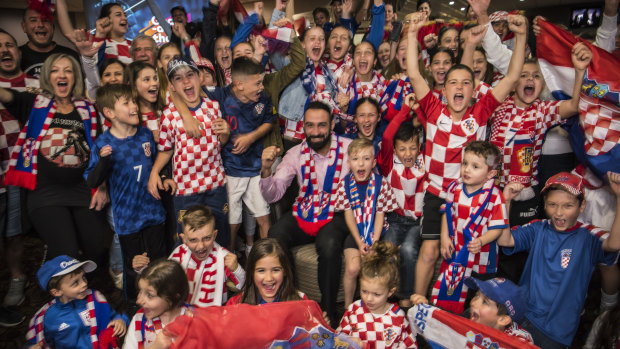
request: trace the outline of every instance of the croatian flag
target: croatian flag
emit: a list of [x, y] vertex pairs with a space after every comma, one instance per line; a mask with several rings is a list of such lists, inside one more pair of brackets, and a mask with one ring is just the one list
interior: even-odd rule
[[607, 171], [620, 172], [620, 147], [617, 146], [620, 140], [620, 68], [620, 59], [582, 39], [576, 37], [564, 30], [543, 20], [538, 22], [541, 28], [541, 33], [537, 38], [537, 49], [540, 67], [549, 88], [556, 99], [570, 99], [574, 83], [575, 74], [571, 59], [571, 49], [575, 43], [582, 42], [588, 46], [594, 55], [587, 70], [583, 81], [579, 106], [579, 118], [571, 121], [565, 126], [569, 131], [571, 144], [576, 155], [581, 163], [589, 168], [599, 179], [605, 179]]
[[239, 0], [221, 0], [219, 7], [217, 17], [220, 18], [226, 17], [231, 9], [234, 13], [235, 17], [239, 23], [243, 23], [245, 18], [248, 14], [244, 7]]
[[424, 337], [426, 341], [433, 349], [456, 348], [505, 349], [532, 349], [538, 347], [530, 343], [490, 327], [476, 323], [468, 319], [455, 315], [431, 305], [423, 304], [418, 304], [410, 309], [407, 314], [413, 332]]

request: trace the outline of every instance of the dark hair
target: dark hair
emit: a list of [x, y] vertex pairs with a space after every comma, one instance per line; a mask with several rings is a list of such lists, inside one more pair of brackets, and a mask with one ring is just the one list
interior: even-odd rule
[[500, 161], [500, 151], [495, 145], [488, 141], [473, 141], [467, 144], [463, 150], [463, 154], [470, 152], [474, 154], [483, 158], [487, 166], [489, 166], [490, 170], [496, 169], [496, 168]]
[[287, 301], [302, 300], [294, 284], [294, 279], [292, 266], [287, 253], [276, 239], [272, 238], [267, 238], [255, 242], [248, 256], [245, 268], [248, 276], [246, 281], [243, 287], [241, 299], [240, 303], [255, 305], [259, 304], [260, 300], [260, 294], [254, 283], [254, 275], [257, 262], [264, 257], [275, 255], [283, 269], [284, 276], [281, 284], [276, 294], [278, 301]]
[[182, 11], [187, 17], [187, 13], [184, 7], [180, 5], [174, 6], [176, 7], [171, 8], [170, 13], [172, 16], [174, 11]]
[[481, 47], [479, 46], [474, 50], [479, 52], [485, 56], [486, 64], [486, 71], [484, 75], [480, 80], [490, 85], [493, 83], [494, 70], [494, 66], [486, 60], [486, 51]]
[[317, 110], [322, 110], [326, 112], [329, 116], [329, 121], [331, 122], [333, 118], [332, 112], [330, 107], [325, 103], [320, 101], [313, 101], [309, 103], [308, 104], [304, 112], [304, 116], [307, 111], [312, 109]]
[[312, 12], [313, 18], [319, 13], [323, 12], [329, 21], [329, 19], [330, 15], [328, 10], [326, 8], [322, 7], [316, 7]]
[[418, 0], [416, 5], [416, 9], [420, 9], [418, 8], [424, 3], [428, 3], [429, 7], [431, 7], [430, 0]]
[[263, 74], [265, 71], [263, 67], [252, 58], [250, 58], [243, 56], [241, 56], [235, 59], [234, 59], [231, 65], [231, 74], [233, 81], [237, 81], [241, 78], [253, 75], [259, 74]]
[[189, 286], [186, 274], [180, 264], [177, 262], [161, 258], [151, 263], [138, 277], [137, 281], [144, 280], [156, 291], [158, 296], [166, 300], [171, 308], [181, 307], [187, 300], [189, 292]]
[[378, 52], [374, 45], [370, 42], [366, 40], [361, 41], [358, 45], [357, 44], [353, 50], [353, 55], [355, 55], [355, 48], [356, 48], [363, 44], [368, 44], [370, 47], [372, 51], [374, 56], [373, 60], [376, 60], [378, 55]]
[[13, 41], [16, 46], [17, 46], [17, 42], [14, 36], [8, 32], [1, 28], [0, 29], [0, 33], [3, 33], [8, 35]]
[[460, 31], [455, 27], [449, 26], [445, 26], [440, 29], [438, 36], [438, 46], [440, 42], [441, 44], [441, 40], [444, 35], [451, 30], [455, 30], [456, 32], [460, 34]]
[[358, 110], [363, 104], [368, 103], [372, 105], [376, 108], [378, 114], [380, 115], [381, 111], [381, 108], [379, 102], [375, 99], [371, 97], [363, 97], [359, 99], [358, 99], [354, 107], [354, 111], [356, 114]]
[[585, 197], [584, 193], [578, 194], [580, 195], [575, 195], [569, 191], [563, 186], [559, 184], [554, 184], [546, 188], [542, 193], [543, 201], [545, 204], [548, 196], [548, 195], [551, 191], [558, 190], [568, 193], [573, 196], [578, 200], [579, 204], [580, 207], [585, 199]]
[[405, 122], [400, 125], [396, 133], [395, 133], [393, 141], [395, 146], [397, 140], [402, 142], [406, 142], [410, 140], [415, 140], [419, 147], [422, 142], [421, 140], [422, 134], [422, 130], [420, 127], [416, 127], [410, 122]]
[[430, 62], [432, 62], [435, 56], [440, 53], [444, 53], [448, 54], [452, 63], [452, 64], [456, 64], [456, 56], [455, 58], [454, 53], [451, 49], [444, 47], [439, 46], [435, 48], [429, 53], [430, 55]]
[[120, 98], [124, 97], [130, 100], [134, 99], [132, 91], [132, 87], [126, 84], [120, 84], [107, 84], [99, 87], [96, 92], [96, 102], [99, 108], [102, 113], [104, 108], [114, 109], [116, 103]]
[[122, 66], [123, 70], [123, 80], [127, 79], [126, 78], [126, 64], [116, 58], [108, 58], [103, 61], [99, 70], [99, 75], [100, 79], [103, 75], [103, 74], [108, 67], [113, 64], [119, 64]]
[[111, 8], [115, 6], [121, 7], [121, 10], [122, 8], [124, 12], [124, 9], [120, 3], [112, 2], [110, 3], [108, 3], [101, 7], [100, 14], [98, 18], [100, 19], [102, 18], [109, 17], [111, 13]]
[[390, 290], [398, 288], [399, 282], [399, 255], [398, 248], [388, 241], [383, 240], [379, 240], [372, 245], [371, 252], [362, 258], [360, 273], [360, 279], [370, 279], [379, 277], [385, 279], [387, 288]]
[[[125, 76], [124, 83], [129, 85], [132, 89], [132, 95], [138, 106], [138, 109], [141, 119], [143, 112], [140, 108], [140, 102], [139, 104], [140, 97], [137, 90], [136, 86], [136, 82], [141, 71], [149, 68], [154, 70], [157, 76], [159, 82], [159, 76], [158, 69], [149, 63], [142, 61], [133, 61], [125, 70]], [[161, 95], [158, 90], [158, 97], [156, 102], [154, 103], [153, 108], [154, 111], [163, 110], [164, 104], [162, 101]]]
[[53, 289], [55, 289], [59, 290], [60, 284], [61, 282], [65, 277], [72, 276], [76, 275], [82, 272], [84, 272], [82, 268], [83, 267], [80, 267], [66, 274], [55, 276], [54, 276], [48, 281], [47, 290], [50, 291]]
[[463, 64], [459, 64], [456, 64], [451, 67], [446, 74], [446, 80], [447, 82], [448, 78], [453, 71], [460, 70], [464, 70], [468, 72], [470, 74], [472, 82], [476, 81], [475, 80], [475, 77], [473, 72], [471, 68]]

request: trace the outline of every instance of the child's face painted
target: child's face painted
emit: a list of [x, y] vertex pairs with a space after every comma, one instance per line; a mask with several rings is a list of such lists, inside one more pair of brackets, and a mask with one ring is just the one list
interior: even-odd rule
[[191, 251], [195, 258], [202, 261], [207, 259], [213, 248], [217, 232], [214, 228], [214, 222], [211, 222], [201, 227], [192, 231], [188, 226], [184, 226], [181, 236], [183, 241]]
[[348, 160], [349, 167], [351, 172], [354, 176], [355, 180], [359, 182], [368, 180], [376, 163], [373, 147], [367, 147], [365, 148], [359, 149], [356, 153], [349, 155]]
[[409, 168], [413, 167], [417, 158], [419, 154], [419, 145], [417, 140], [413, 138], [406, 141], [396, 140], [394, 146], [394, 152], [399, 160], [405, 167]]
[[122, 65], [118, 63], [114, 63], [107, 66], [102, 74], [101, 79], [101, 85], [111, 84], [109, 83], [115, 84], [119, 84], [123, 82], [123, 73], [124, 69]]
[[140, 98], [150, 103], [154, 103], [157, 101], [159, 89], [159, 85], [158, 74], [154, 69], [150, 68], [145, 68], [140, 71], [135, 82], [136, 89]]
[[370, 312], [377, 314], [383, 314], [390, 305], [387, 301], [389, 297], [393, 294], [395, 290], [390, 290], [386, 284], [385, 280], [380, 277], [373, 278], [360, 278], [360, 295], [363, 302]]
[[578, 200], [574, 195], [562, 190], [550, 190], [546, 197], [544, 205], [545, 205], [545, 211], [548, 218], [550, 219], [553, 226], [556, 231], [561, 232], [571, 228], [576, 224], [579, 214], [585, 210], [585, 201], [580, 205]]
[[516, 98], [527, 105], [531, 105], [541, 93], [543, 85], [543, 77], [538, 64], [532, 63], [524, 64], [522, 72], [516, 86]]
[[481, 186], [488, 180], [493, 177], [495, 171], [490, 170], [490, 167], [486, 163], [485, 158], [472, 152], [465, 152], [461, 164], [461, 177], [465, 185], [473, 189], [477, 189]]
[[470, 307], [470, 320], [477, 323], [500, 330], [503, 330], [503, 326], [499, 323], [502, 316], [498, 316], [498, 308], [497, 303], [489, 298], [480, 291], [477, 291], [476, 296], [471, 300]]
[[184, 101], [189, 107], [194, 107], [200, 102], [200, 78], [198, 73], [189, 68], [183, 67], [174, 72], [174, 76], [171, 79], [171, 87]]
[[139, 290], [137, 299], [137, 303], [143, 310], [145, 317], [150, 320], [160, 316], [171, 309], [169, 302], [165, 299], [159, 296], [156, 290], [145, 280], [139, 280], [138, 285]]
[[376, 128], [379, 121], [379, 112], [373, 104], [369, 103], [364, 103], [358, 107], [355, 116], [355, 122], [357, 126], [359, 135], [371, 141], [373, 140], [375, 133]]
[[446, 75], [448, 71], [453, 65], [449, 54], [445, 52], [440, 52], [435, 54], [431, 62], [430, 71], [436, 85], [442, 85], [445, 83]]
[[60, 281], [58, 289], [52, 289], [52, 295], [59, 298], [62, 303], [66, 303], [70, 301], [77, 300], [85, 299], [87, 295], [88, 287], [87, 281], [85, 275], [86, 274], [82, 271], [75, 274], [70, 274], [62, 278]]
[[475, 50], [473, 59], [474, 59], [473, 63], [473, 67], [474, 77], [479, 80], [483, 79], [487, 71], [487, 61], [485, 55], [481, 52], [477, 50]]
[[279, 289], [282, 284], [284, 277], [284, 270], [276, 254], [271, 254], [259, 259], [256, 263], [254, 271], [254, 284], [258, 291], [262, 299], [269, 303], [274, 301], [277, 295]]
[[342, 27], [338, 27], [333, 29], [329, 36], [328, 43], [330, 58], [331, 59], [338, 62], [344, 59], [345, 56], [349, 49], [350, 43], [350, 32], [346, 28]]
[[451, 111], [457, 113], [465, 111], [468, 108], [472, 98], [474, 89], [474, 82], [469, 71], [462, 69], [452, 70], [449, 76], [446, 76], [446, 81], [444, 87], [444, 96], [446, 97], [448, 106]]

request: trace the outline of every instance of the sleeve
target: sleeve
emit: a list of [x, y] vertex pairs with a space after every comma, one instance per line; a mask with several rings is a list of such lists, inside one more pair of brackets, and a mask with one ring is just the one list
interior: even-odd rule
[[[347, 176], [343, 178], [345, 179], [340, 180], [338, 184], [338, 187], [336, 195], [336, 199], [335, 203], [334, 210], [337, 211], [351, 210], [350, 203], [347, 196], [345, 188], [345, 182], [348, 178], [348, 176]], [[380, 201], [381, 197], [379, 197]]]
[[212, 100], [216, 101], [221, 105], [222, 105], [226, 97], [225, 95], [224, 88], [215, 86], [216, 87], [208, 87], [210, 88], [203, 87], [203, 90], [209, 99]]
[[382, 4], [379, 6], [372, 5], [372, 15], [370, 32], [366, 38], [366, 41], [370, 42], [374, 47], [377, 51], [383, 39], [385, 28], [385, 6], [386, 5]]
[[496, 192], [495, 202], [494, 202], [490, 218], [488, 222], [488, 230], [503, 229], [509, 227], [508, 220], [508, 216], [505, 204], [505, 201], [502, 194], [496, 186], [493, 190]]
[[565, 122], [561, 117], [559, 113], [559, 105], [564, 101], [542, 101], [540, 104], [541, 113], [538, 115], [542, 115], [544, 118], [544, 123], [546, 128], [548, 129], [555, 125]]
[[84, 173], [84, 178], [86, 179], [87, 185], [91, 188], [96, 188], [103, 183], [106, 179], [110, 165], [110, 161], [111, 155], [103, 157], [99, 157], [100, 148], [97, 142], [95, 142], [91, 151], [91, 155], [89, 160], [89, 164], [87, 168]]
[[[306, 54], [300, 42], [299, 38], [295, 37], [292, 41], [289, 47], [290, 62], [285, 65], [280, 64], [279, 70], [270, 75], [265, 91], [270, 95], [273, 105], [277, 107], [279, 103], [279, 97], [282, 91], [301, 74], [305, 67], [306, 63]], [[276, 57], [281, 56], [278, 52], [271, 55], [272, 59], [273, 63]]]
[[513, 227], [511, 230], [511, 234], [513, 235], [514, 243], [514, 247], [503, 247], [503, 252], [507, 255], [511, 255], [518, 252], [525, 251], [529, 251], [533, 245], [535, 237], [537, 233], [541, 233], [540, 230], [542, 230], [545, 223], [542, 221], [535, 221], [525, 225]]
[[90, 57], [80, 56], [80, 60], [83, 70], [85, 77], [85, 84], [88, 94], [89, 98], [94, 101], [96, 98], [96, 90], [100, 85], [100, 81], [98, 73], [97, 61], [94, 57]]
[[251, 33], [254, 26], [259, 24], [259, 19], [257, 13], [253, 13], [246, 16], [243, 21], [236, 30], [231, 42], [231, 50], [238, 44], [246, 41]]
[[235, 271], [231, 271], [227, 268], [225, 268], [226, 270], [227, 278], [233, 282], [237, 290], [241, 290], [242, 289], [245, 282], [246, 276], [245, 270], [241, 267], [241, 264], [238, 264], [238, 266]]
[[486, 125], [488, 121], [491, 117], [496, 109], [501, 103], [497, 100], [492, 93], [486, 93], [474, 106], [472, 112], [477, 121], [479, 125]]
[[286, 15], [286, 13], [278, 9], [274, 9], [272, 13], [271, 19], [269, 23], [270, 23], [270, 28], [274, 28], [275, 26], [272, 24], [274, 23], [280, 19], [285, 17]]
[[28, 92], [20, 92], [10, 89], [6, 89], [13, 94], [13, 99], [11, 103], [4, 104], [7, 110], [19, 121], [21, 125], [25, 125], [28, 120], [36, 98], [36, 94]]
[[[263, 124], [266, 123], [274, 124], [276, 121], [276, 112], [274, 107], [270, 98], [267, 97], [263, 98], [263, 99], [265, 111], [266, 111], [264, 117]], [[265, 136], [266, 137], [269, 133]]]
[[214, 5], [209, 2], [207, 6], [202, 8], [203, 14], [203, 24], [201, 30], [200, 52], [202, 56], [208, 58], [211, 62], [215, 62], [214, 51], [214, 47], [216, 38], [216, 29], [217, 20], [216, 22], [217, 13], [219, 6]]
[[102, 65], [105, 59], [105, 52], [107, 44], [106, 39], [96, 38], [95, 36], [94, 41], [100, 42], [98, 41], [103, 41], [103, 43], [100, 47], [97, 53], [96, 58], [96, 63], [99, 69]]
[[174, 129], [172, 125], [172, 115], [169, 108], [165, 108], [161, 118], [160, 132], [159, 137], [158, 151], [168, 151], [173, 149], [174, 141]]
[[135, 326], [136, 320], [136, 316], [134, 315], [128, 327], [127, 332], [125, 336], [125, 340], [123, 345], [123, 349], [138, 349], [138, 341], [136, 337], [136, 330]]
[[281, 163], [277, 167], [275, 172], [272, 176], [265, 178], [261, 178], [259, 184], [264, 199], [269, 203], [273, 203], [280, 200], [296, 175], [296, 167], [299, 155], [299, 151], [290, 151], [295, 149], [291, 148], [285, 155]]
[[409, 322], [404, 314], [403, 315], [404, 319], [402, 327], [400, 342], [403, 344], [405, 348], [417, 348], [417, 343], [414, 335], [410, 326]]
[[352, 303], [345, 312], [342, 318], [338, 327], [335, 332], [337, 333], [341, 333], [350, 336], [353, 332], [352, 324], [351, 323], [349, 317], [350, 317], [352, 312], [352, 308], [355, 304], [356, 303]]
[[410, 109], [407, 105], [403, 104], [400, 111], [390, 122], [384, 132], [380, 150], [377, 158], [377, 162], [383, 176], [388, 176], [393, 166], [393, 159], [394, 149], [393, 138], [403, 122], [407, 121], [410, 117]]
[[379, 197], [377, 201], [377, 205], [376, 212], [392, 212], [398, 209], [398, 204], [395, 196], [391, 187], [385, 178], [382, 178], [382, 182], [381, 191]]
[[417, 100], [423, 115], [422, 119], [418, 114], [418, 119], [426, 130], [426, 123], [429, 122], [434, 123], [437, 119], [441, 113], [441, 112], [444, 107], [440, 100], [431, 92], [430, 90], [424, 98]]
[[603, 15], [600, 27], [597, 30], [595, 45], [610, 53], [612, 53], [615, 49], [616, 45], [617, 25], [617, 15], [612, 17], [603, 14]]
[[512, 56], [512, 52], [507, 46], [502, 43], [500, 38], [495, 32], [489, 24], [489, 28], [486, 33], [482, 41], [482, 45], [485, 51], [486, 51], [487, 61], [493, 65], [502, 75], [506, 75], [509, 67], [510, 60]]

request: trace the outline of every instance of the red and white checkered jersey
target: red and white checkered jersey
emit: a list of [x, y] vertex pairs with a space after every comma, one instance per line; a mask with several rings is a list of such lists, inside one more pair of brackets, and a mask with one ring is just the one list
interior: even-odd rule
[[512, 336], [516, 337], [524, 341], [534, 344], [533, 338], [529, 332], [521, 327], [515, 322], [513, 321], [511, 324], [505, 327], [504, 332], [505, 333]]
[[[0, 194], [6, 191], [4, 183], [4, 175], [8, 169], [11, 153], [18, 139], [22, 126], [16, 118], [8, 112], [4, 106], [0, 102], [0, 189]], [[0, 77], [0, 87], [5, 88], [10, 88], [17, 91], [25, 91], [27, 87], [39, 88], [39, 80], [33, 77], [28, 76], [23, 72], [18, 76], [11, 79]]]
[[159, 112], [151, 111], [149, 112], [142, 113], [142, 126], [146, 127], [151, 131], [159, 131], [160, 127], [160, 116]]
[[419, 153], [418, 157], [412, 167], [406, 167], [400, 161], [396, 155], [393, 156], [393, 162], [392, 169], [389, 174], [387, 179], [391, 186], [398, 205], [397, 213], [402, 216], [412, 217], [416, 219], [422, 217], [422, 208], [424, 204], [424, 192], [426, 184], [426, 171], [424, 168], [424, 155]]
[[[394, 211], [398, 209], [398, 204], [391, 188], [386, 178], [381, 176], [382, 180], [380, 191], [376, 197], [376, 212], [381, 212], [385, 213]], [[345, 180], [340, 180], [338, 184], [338, 189], [336, 195], [335, 210], [338, 211], [351, 210], [351, 206], [345, 190]], [[366, 201], [361, 200], [362, 204]]]
[[349, 306], [344, 315], [336, 332], [345, 334], [352, 337], [360, 338], [367, 345], [363, 348], [417, 348], [417, 343], [404, 311], [395, 304], [392, 304], [385, 314], [374, 314], [369, 311], [363, 303], [362, 300], [358, 300]]
[[472, 141], [485, 139], [487, 122], [495, 109], [500, 104], [491, 93], [487, 93], [473, 106], [468, 108], [460, 121], [454, 121], [446, 105], [429, 92], [425, 97], [419, 100], [420, 108], [423, 112], [418, 114], [418, 120], [424, 125], [426, 132], [426, 142], [424, 152], [424, 158], [427, 174], [428, 191], [441, 198], [445, 198], [448, 185], [460, 177], [461, 156], [462, 150], [466, 144]]
[[[491, 124], [491, 134], [490, 141], [499, 148], [502, 155], [502, 161], [499, 176], [501, 188], [511, 181], [518, 181], [526, 187], [537, 185], [538, 162], [540, 157], [545, 134], [549, 128], [562, 122], [559, 112], [560, 101], [543, 101], [536, 99], [529, 107], [521, 108], [516, 107], [513, 97], [508, 97], [496, 110], [493, 116]], [[518, 154], [513, 154], [518, 143], [532, 143], [534, 148], [530, 147], [517, 150]], [[516, 178], [528, 176], [518, 176], [518, 172], [532, 174], [527, 178]], [[515, 155], [519, 157], [519, 164], [514, 164]], [[515, 165], [520, 169], [511, 171]]]
[[115, 41], [109, 38], [105, 38], [105, 59], [111, 58], [115, 58], [126, 64], [129, 64], [133, 62], [133, 60], [130, 54], [130, 49], [132, 42], [129, 40], [125, 39], [122, 41]]
[[[455, 181], [449, 187], [446, 199], [446, 204], [442, 205], [442, 212], [451, 207], [452, 220], [448, 222], [454, 235], [452, 239], [456, 254], [463, 248], [467, 248], [463, 233], [467, 228], [471, 235], [471, 239], [479, 238], [490, 230], [508, 228], [508, 217], [503, 196], [498, 187], [493, 184], [494, 179], [490, 179], [482, 188], [470, 194], [461, 181]], [[473, 272], [483, 274], [497, 272], [497, 261], [498, 247], [495, 241], [482, 246], [480, 253], [474, 255]]]
[[188, 135], [185, 131], [182, 118], [172, 103], [163, 111], [160, 128], [160, 136], [158, 151], [168, 151], [174, 149], [173, 176], [178, 188], [176, 194], [181, 196], [202, 193], [224, 185], [226, 180], [222, 161], [218, 136], [213, 133], [212, 122], [216, 119], [222, 118], [219, 103], [203, 96], [201, 105], [194, 111], [190, 110], [193, 117], [201, 123], [203, 135], [199, 140]]

